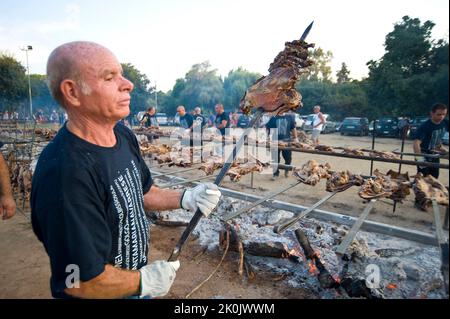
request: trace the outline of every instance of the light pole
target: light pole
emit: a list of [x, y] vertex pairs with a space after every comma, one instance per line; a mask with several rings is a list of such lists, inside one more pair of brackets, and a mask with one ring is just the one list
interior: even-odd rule
[[30, 51], [33, 49], [31, 45], [27, 45], [25, 48], [21, 48], [22, 51], [25, 51], [26, 55], [27, 70], [28, 76], [29, 97], [30, 111], [30, 119], [33, 119], [33, 113], [32, 100], [31, 89], [30, 72], [28, 58], [28, 51]]
[[157, 94], [157, 85], [155, 81], [155, 106], [156, 110], [158, 106], [157, 103], [158, 105]]

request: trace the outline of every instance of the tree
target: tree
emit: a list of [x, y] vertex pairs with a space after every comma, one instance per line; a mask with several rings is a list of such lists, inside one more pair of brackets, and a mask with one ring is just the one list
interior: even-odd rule
[[141, 73], [136, 67], [129, 63], [122, 63], [124, 77], [131, 81], [134, 85], [134, 89], [131, 93], [131, 101], [130, 106], [131, 114], [134, 114], [140, 111], [144, 110], [149, 107], [151, 103], [154, 103], [154, 98], [152, 101], [152, 93], [154, 92], [154, 88], [150, 86], [150, 81], [145, 74]]
[[340, 70], [336, 73], [337, 79], [337, 83], [340, 84], [345, 83], [350, 81], [350, 77], [349, 76], [350, 72], [347, 67], [347, 65], [343, 62]]
[[172, 89], [171, 96], [168, 100], [172, 105], [164, 108], [168, 110], [175, 110], [178, 105], [184, 105], [189, 110], [197, 106], [212, 110], [212, 109], [216, 103], [223, 102], [223, 80], [216, 74], [218, 70], [212, 69], [209, 61], [206, 61], [192, 66], [183, 79], [177, 79], [176, 83]]
[[309, 73], [304, 75], [302, 78], [312, 81], [331, 81], [331, 75], [332, 73], [331, 66], [329, 65], [333, 57], [333, 53], [330, 51], [325, 51], [319, 47], [318, 48], [312, 49], [310, 53], [310, 59], [314, 61], [314, 63], [309, 69]]
[[0, 53], [0, 107], [10, 110], [10, 111], [16, 108], [17, 104], [26, 97], [28, 87], [26, 78], [25, 69], [13, 56], [6, 53]]
[[431, 33], [434, 23], [427, 21], [421, 25], [420, 19], [413, 19], [406, 16], [394, 26], [394, 30], [387, 35], [385, 43], [386, 52], [379, 61], [368, 61], [369, 77], [365, 82], [370, 105], [378, 109], [380, 114], [403, 116], [407, 115], [411, 116], [427, 114], [430, 105], [439, 101], [448, 104], [448, 43], [442, 39], [435, 43], [431, 38]]
[[230, 108], [238, 108], [239, 103], [245, 92], [253, 83], [263, 75], [257, 73], [253, 73], [246, 70], [239, 66], [237, 70], [231, 70], [227, 76], [224, 80], [223, 86], [224, 92], [224, 105]]

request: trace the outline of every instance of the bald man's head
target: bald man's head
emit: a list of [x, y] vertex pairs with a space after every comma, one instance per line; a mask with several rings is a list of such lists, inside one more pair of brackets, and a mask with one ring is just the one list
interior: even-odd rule
[[65, 108], [64, 97], [60, 87], [62, 82], [67, 79], [73, 80], [75, 82], [80, 86], [83, 93], [87, 95], [90, 93], [90, 88], [84, 81], [82, 73], [83, 68], [90, 63], [93, 63], [93, 58], [100, 53], [108, 52], [108, 53], [112, 54], [108, 49], [94, 42], [80, 41], [70, 42], [62, 45], [53, 50], [48, 59], [47, 66], [47, 83], [50, 91], [55, 100], [62, 106]]

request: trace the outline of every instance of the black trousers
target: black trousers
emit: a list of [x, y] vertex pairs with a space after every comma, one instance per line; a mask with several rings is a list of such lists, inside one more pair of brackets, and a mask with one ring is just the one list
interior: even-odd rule
[[[430, 175], [436, 178], [437, 180], [439, 177], [439, 168], [431, 167], [421, 167], [417, 166], [417, 170], [419, 174], [420, 172], [423, 176], [427, 176]], [[426, 158], [427, 163], [428, 162], [435, 163], [440, 163], [440, 159], [438, 158]]]
[[[276, 154], [273, 154], [273, 160], [277, 162], [279, 164], [281, 160], [280, 154], [281, 155], [282, 155], [286, 165], [290, 165], [292, 162], [292, 151], [288, 150], [278, 150], [277, 152], [273, 152]], [[279, 169], [277, 165], [276, 169], [273, 174], [275, 176], [279, 176]], [[276, 159], [274, 158], [276, 155]]]

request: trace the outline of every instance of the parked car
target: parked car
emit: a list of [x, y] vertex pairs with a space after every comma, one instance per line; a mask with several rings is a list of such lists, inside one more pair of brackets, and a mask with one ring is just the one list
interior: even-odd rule
[[157, 121], [160, 126], [168, 126], [169, 124], [168, 118], [166, 113], [156, 113], [156, 115]]
[[428, 117], [422, 116], [423, 117], [419, 117], [413, 118], [410, 124], [410, 127], [409, 138], [414, 139], [416, 134], [417, 130], [421, 124], [428, 120]]
[[250, 121], [250, 118], [246, 115], [242, 113], [238, 113], [238, 117], [237, 126], [239, 128], [247, 128]]
[[375, 132], [376, 136], [393, 137], [399, 137], [400, 133], [399, 128], [399, 122], [398, 118], [392, 117], [386, 117], [380, 119], [376, 121]]
[[341, 135], [358, 135], [363, 136], [368, 135], [369, 131], [369, 122], [367, 118], [351, 117], [347, 117], [343, 121], [339, 130]]
[[[330, 120], [330, 118], [329, 114], [323, 114], [324, 117], [326, 122], [323, 126], [322, 133], [326, 134], [327, 133], [335, 132], [336, 130], [336, 123]], [[312, 124], [314, 117], [315, 114], [311, 114], [309, 115], [308, 115], [305, 121], [304, 121], [302, 129], [306, 132], [310, 132], [313, 128]]]
[[303, 127], [304, 121], [304, 120], [300, 114], [296, 113], [295, 114], [295, 124], [297, 129], [301, 129]]
[[442, 143], [445, 145], [449, 145], [449, 132], [445, 132], [442, 138]]

